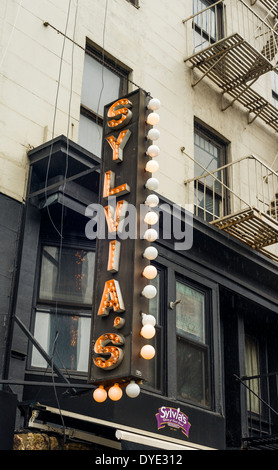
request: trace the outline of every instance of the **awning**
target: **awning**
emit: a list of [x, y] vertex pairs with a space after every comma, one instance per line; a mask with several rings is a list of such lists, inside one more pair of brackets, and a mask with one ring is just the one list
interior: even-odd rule
[[[33, 415], [29, 422], [29, 427], [34, 427], [38, 428], [41, 424], [37, 422], [40, 420], [40, 412], [43, 413], [44, 423], [51, 422], [51, 414], [62, 416], [64, 419], [67, 418], [94, 424], [99, 427], [99, 426], [115, 431], [115, 439], [114, 444], [112, 442], [108, 443], [108, 447], [114, 447], [119, 448], [115, 443], [133, 443], [137, 449], [147, 447], [151, 449], [178, 450], [215, 450], [215, 449], [205, 446], [172, 438], [161, 434], [159, 436], [155, 433], [109, 421], [104, 420], [85, 415], [40, 404], [36, 404], [34, 408], [38, 413]], [[93, 439], [91, 435], [90, 442], [97, 442], [98, 440]], [[48, 419], [45, 422], [46, 414]]]

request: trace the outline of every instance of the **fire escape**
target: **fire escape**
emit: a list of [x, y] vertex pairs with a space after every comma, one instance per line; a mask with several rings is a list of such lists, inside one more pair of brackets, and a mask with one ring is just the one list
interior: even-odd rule
[[[222, 92], [222, 112], [237, 103], [248, 111], [249, 125], [258, 118], [273, 129], [278, 131], [278, 109], [255, 89], [256, 83], [261, 76], [269, 72], [275, 73], [278, 55], [278, 2], [274, 0], [251, 0], [251, 7], [244, 0], [219, 0], [200, 11], [194, 11], [191, 17], [183, 21], [186, 27], [187, 41], [191, 48], [185, 60], [192, 67], [194, 79], [193, 89], [205, 78], [211, 80]], [[248, 155], [213, 171], [208, 170], [192, 159], [195, 166], [199, 165], [197, 176], [185, 181], [188, 198], [188, 206], [194, 208], [195, 214], [240, 240], [259, 252], [278, 263], [278, 173], [254, 155]], [[266, 13], [262, 18], [253, 8], [255, 4], [258, 10]], [[181, 151], [191, 158], [182, 147]]]
[[[203, 80], [208, 79], [222, 92], [222, 112], [235, 104], [247, 111], [249, 125], [258, 118], [277, 133], [278, 127], [278, 108], [259, 92], [260, 88], [256, 82], [267, 72], [277, 73], [278, 45], [278, 0], [247, 0], [222, 0], [210, 2], [199, 0], [194, 3], [196, 9], [191, 16], [183, 21], [186, 28], [187, 40], [189, 47], [185, 61], [192, 69], [193, 89]], [[215, 169], [203, 166], [182, 147], [181, 152], [192, 161], [191, 167], [193, 176], [185, 181], [188, 210], [212, 225], [241, 241], [274, 263], [278, 263], [278, 172], [254, 155], [244, 156]], [[247, 449], [278, 450], [278, 372], [248, 377], [235, 377], [242, 390], [242, 446]], [[278, 153], [272, 165], [278, 163]]]

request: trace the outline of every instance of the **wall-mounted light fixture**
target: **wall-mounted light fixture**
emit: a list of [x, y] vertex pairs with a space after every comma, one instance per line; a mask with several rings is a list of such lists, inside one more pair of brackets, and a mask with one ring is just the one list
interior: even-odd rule
[[113, 401], [117, 401], [121, 399], [123, 394], [122, 390], [117, 382], [116, 384], [115, 382], [114, 386], [113, 386], [109, 389], [108, 394], [109, 398]]
[[151, 246], [147, 247], [143, 254], [143, 257], [151, 261], [156, 259], [158, 255], [158, 251], [155, 247]]
[[151, 345], [147, 344], [149, 345], [144, 345], [141, 349], [140, 353], [141, 357], [147, 360], [151, 360], [155, 355], [155, 348]]

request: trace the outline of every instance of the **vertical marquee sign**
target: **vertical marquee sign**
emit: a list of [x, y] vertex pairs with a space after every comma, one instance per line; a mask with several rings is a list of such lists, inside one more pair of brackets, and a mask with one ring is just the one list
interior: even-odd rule
[[[148, 284], [155, 275], [156, 268], [150, 265], [150, 260], [156, 259], [157, 253], [154, 247], [150, 247], [150, 242], [156, 240], [156, 232], [152, 226], [151, 213], [157, 221], [153, 207], [157, 205], [157, 197], [149, 192], [157, 187], [157, 181], [150, 172], [155, 169], [146, 169], [146, 163], [153, 161], [154, 167], [158, 166], [154, 159], [159, 153], [158, 147], [150, 143], [151, 131], [155, 140], [159, 133], [148, 123], [151, 113], [158, 123], [159, 117], [155, 112], [150, 112], [150, 102], [154, 103], [152, 110], [156, 109], [157, 100], [151, 100], [145, 92], [138, 90], [104, 107], [102, 159], [100, 177], [100, 204], [103, 210], [103, 216], [99, 218], [95, 273], [94, 300], [89, 371], [89, 381], [99, 387], [94, 392], [95, 401], [102, 402], [109, 396], [113, 401], [121, 398], [124, 388], [129, 396], [134, 397], [140, 393], [139, 383], [149, 380], [150, 368], [148, 359], [155, 353], [150, 339], [155, 332], [155, 318], [148, 314], [149, 300], [156, 295], [156, 289]], [[142, 235], [142, 206], [147, 208], [145, 216], [146, 232]], [[149, 324], [144, 327], [154, 332], [143, 336], [142, 329], [145, 323]], [[151, 355], [144, 359], [143, 348], [150, 349]], [[146, 274], [146, 268], [152, 271]]]

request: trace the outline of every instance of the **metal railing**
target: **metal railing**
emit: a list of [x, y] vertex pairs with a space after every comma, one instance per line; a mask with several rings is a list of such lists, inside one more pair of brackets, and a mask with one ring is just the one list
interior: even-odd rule
[[197, 0], [194, 4], [195, 10], [191, 16], [183, 21], [187, 28], [187, 43], [188, 47], [187, 54], [187, 58], [205, 49], [220, 40], [233, 34], [237, 33], [246, 41], [271, 62], [277, 53], [278, 49], [278, 35], [277, 28], [271, 16], [267, 15], [265, 19], [261, 17], [246, 3], [242, 0], [218, 0], [212, 5], [206, 8], [202, 8], [204, 5], [201, 0]]
[[205, 220], [211, 222], [231, 214], [250, 208], [256, 208], [260, 213], [265, 214], [276, 221], [278, 220], [278, 173], [254, 155], [250, 155], [239, 159], [229, 163], [211, 171], [207, 170], [203, 165], [185, 153], [184, 148], [182, 148], [183, 153], [194, 163], [194, 177], [188, 179], [184, 182], [187, 190], [186, 200], [187, 208]]
[[247, 410], [243, 413], [242, 430], [242, 437], [243, 441], [249, 442], [249, 445], [256, 442], [259, 446], [263, 441], [267, 441], [271, 437], [276, 437], [278, 443], [278, 373], [273, 373], [256, 375], [254, 376], [235, 377], [241, 384], [244, 388], [245, 392], [245, 401], [243, 410]]

